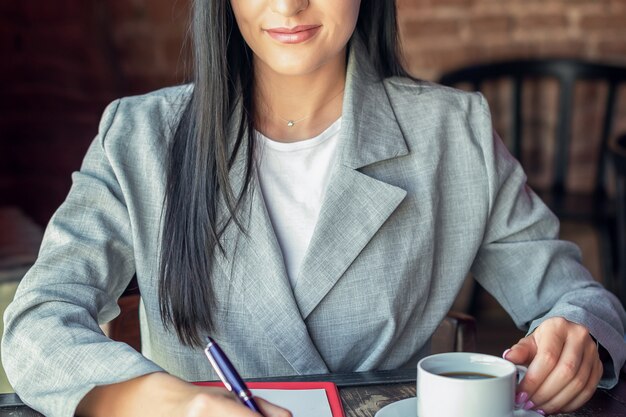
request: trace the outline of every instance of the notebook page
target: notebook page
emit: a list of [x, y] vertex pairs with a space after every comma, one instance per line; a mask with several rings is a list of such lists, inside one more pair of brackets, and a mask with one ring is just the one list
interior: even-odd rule
[[292, 412], [293, 417], [333, 417], [325, 389], [295, 390], [265, 389], [251, 389], [253, 395], [260, 397], [268, 401], [287, 409]]

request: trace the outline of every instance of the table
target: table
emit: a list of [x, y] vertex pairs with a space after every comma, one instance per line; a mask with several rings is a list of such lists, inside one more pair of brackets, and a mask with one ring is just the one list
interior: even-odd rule
[[[366, 372], [360, 373], [334, 374], [256, 379], [253, 381], [332, 381], [338, 385], [345, 411], [346, 417], [373, 417], [379, 409], [392, 402], [415, 396], [415, 370], [410, 369], [402, 370]], [[589, 402], [582, 408], [574, 413], [562, 414], [558, 416], [579, 417], [626, 417], [626, 375], [622, 374], [618, 385], [610, 390], [598, 390]], [[13, 417], [40, 417], [41, 415], [22, 404], [14, 394], [0, 394], [0, 416]]]

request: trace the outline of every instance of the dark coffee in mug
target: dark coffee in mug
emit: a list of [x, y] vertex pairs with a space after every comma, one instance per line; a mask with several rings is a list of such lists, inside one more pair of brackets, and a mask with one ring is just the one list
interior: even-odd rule
[[487, 379], [492, 378], [496, 376], [487, 374], [474, 372], [445, 372], [439, 374], [439, 375], [451, 378], [471, 380]]

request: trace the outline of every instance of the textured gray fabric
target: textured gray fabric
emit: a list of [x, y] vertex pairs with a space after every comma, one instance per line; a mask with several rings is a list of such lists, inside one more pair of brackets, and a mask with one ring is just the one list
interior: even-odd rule
[[[446, 314], [469, 270], [499, 300], [520, 327], [532, 329], [547, 317], [562, 316], [585, 325], [613, 357], [605, 366], [604, 387], [613, 384], [626, 356], [624, 333], [626, 314], [617, 299], [600, 287], [581, 265], [577, 247], [557, 239], [558, 221], [526, 185], [522, 170], [493, 133], [487, 104], [481, 96], [399, 77], [377, 82], [360, 43], [353, 41], [350, 55], [339, 153], [312, 240], [295, 288], [291, 290], [280, 251], [259, 191], [254, 189], [247, 201], [246, 236], [232, 227], [224, 235], [225, 255], [217, 255], [211, 279], [217, 295], [216, 305], [209, 306], [219, 326], [213, 335], [245, 377], [412, 367], [428, 351], [431, 334]], [[12, 385], [25, 402], [49, 416], [71, 416], [79, 400], [94, 386], [117, 382], [162, 369], [191, 381], [216, 378], [200, 349], [185, 348], [161, 325], [157, 295], [159, 224], [164, 191], [165, 155], [180, 110], [189, 96], [190, 87], [180, 87], [113, 102], [104, 113], [98, 135], [87, 153], [81, 171], [74, 174], [70, 193], [49, 224], [38, 261], [23, 280], [14, 301], [6, 311], [2, 360]], [[136, 272], [142, 296], [142, 339], [145, 357], [125, 345], [107, 340], [97, 325], [118, 315], [116, 300]], [[241, 186], [241, 157], [230, 174], [236, 189]]]

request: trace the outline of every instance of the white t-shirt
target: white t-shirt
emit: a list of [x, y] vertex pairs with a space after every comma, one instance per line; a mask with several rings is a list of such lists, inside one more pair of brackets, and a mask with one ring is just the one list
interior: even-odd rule
[[255, 132], [258, 146], [258, 172], [261, 189], [270, 218], [279, 244], [281, 248], [287, 273], [294, 289], [299, 271], [315, 227], [329, 179], [336, 151], [341, 123], [341, 117], [321, 134], [313, 138], [291, 143], [276, 142], [266, 137], [259, 132]]

